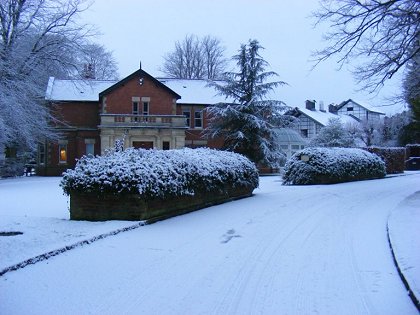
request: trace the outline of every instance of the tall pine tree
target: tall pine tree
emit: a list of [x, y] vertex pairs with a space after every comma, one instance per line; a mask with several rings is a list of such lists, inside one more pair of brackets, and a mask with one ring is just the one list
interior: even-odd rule
[[238, 72], [226, 72], [223, 83], [210, 82], [210, 84], [218, 91], [219, 95], [223, 95], [229, 102], [216, 104], [207, 108], [210, 118], [209, 125], [206, 130], [206, 134], [211, 137], [224, 139], [224, 149], [241, 153], [257, 164], [275, 167], [285, 158], [278, 144], [275, 128], [285, 126], [292, 119], [282, 114], [289, 108], [281, 101], [266, 99], [275, 88], [287, 83], [280, 81], [266, 82], [269, 78], [279, 76], [273, 71], [265, 71], [269, 64], [259, 55], [259, 50], [263, 49], [257, 40], [250, 40], [247, 45], [242, 44], [238, 54], [233, 57], [238, 68]]

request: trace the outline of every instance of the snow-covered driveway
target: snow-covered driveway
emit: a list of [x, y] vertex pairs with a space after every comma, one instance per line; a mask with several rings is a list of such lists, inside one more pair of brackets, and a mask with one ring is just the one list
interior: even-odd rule
[[278, 177], [263, 177], [254, 197], [206, 209], [139, 228], [68, 252], [48, 260], [5, 275], [0, 278], [0, 314], [419, 314], [407, 294], [392, 260], [387, 238], [386, 225], [389, 214], [399, 203], [418, 189], [420, 173], [379, 180], [320, 186], [282, 186]]

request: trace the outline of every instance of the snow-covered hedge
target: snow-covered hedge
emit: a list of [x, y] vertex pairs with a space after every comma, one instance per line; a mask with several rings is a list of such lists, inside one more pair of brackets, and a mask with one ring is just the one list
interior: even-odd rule
[[379, 156], [361, 149], [349, 148], [307, 148], [294, 154], [284, 167], [283, 184], [290, 185], [315, 184], [327, 184], [368, 179], [381, 178], [386, 175], [385, 164]]
[[193, 195], [197, 191], [204, 191], [221, 190], [228, 185], [232, 187], [258, 187], [258, 172], [254, 164], [241, 155], [235, 153], [204, 148], [192, 149], [185, 148], [180, 150], [154, 150], [130, 149], [120, 152], [115, 152], [104, 156], [90, 157], [85, 157], [79, 160], [74, 170], [69, 170], [64, 173], [61, 185], [65, 193], [69, 195], [72, 191], [83, 192], [112, 193], [112, 194], [129, 193], [139, 194], [147, 198], [164, 198], [172, 196]]
[[405, 155], [406, 151], [404, 147], [379, 147], [374, 146], [365, 148], [368, 151], [377, 155], [382, 158], [385, 163], [386, 167], [386, 174], [392, 174], [403, 173], [405, 168]]

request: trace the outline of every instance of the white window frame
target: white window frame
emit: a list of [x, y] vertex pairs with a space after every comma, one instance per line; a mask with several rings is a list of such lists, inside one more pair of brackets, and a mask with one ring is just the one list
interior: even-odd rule
[[[203, 110], [199, 110], [201, 111], [194, 111], [194, 128], [197, 129], [202, 129], [203, 127]], [[199, 126], [197, 126], [197, 122], [199, 122]], [[197, 113], [198, 115], [200, 117], [197, 117]]]

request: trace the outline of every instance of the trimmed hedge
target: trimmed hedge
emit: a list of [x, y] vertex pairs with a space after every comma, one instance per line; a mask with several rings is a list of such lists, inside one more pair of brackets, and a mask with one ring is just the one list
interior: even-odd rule
[[403, 173], [405, 168], [405, 157], [406, 151], [404, 147], [367, 147], [366, 150], [377, 155], [382, 158], [385, 163], [386, 169], [386, 174], [392, 174]]
[[406, 148], [406, 156], [407, 158], [414, 157], [420, 157], [420, 144], [407, 144], [405, 148]]
[[284, 185], [326, 184], [371, 179], [382, 178], [386, 175], [385, 164], [379, 156], [361, 149], [349, 148], [307, 148], [294, 154], [286, 164], [284, 169], [283, 182]]
[[227, 185], [234, 188], [239, 187], [254, 188], [258, 187], [258, 172], [254, 164], [245, 157], [232, 152], [220, 151], [204, 148], [197, 149], [165, 150], [147, 150], [131, 148], [121, 152], [114, 152], [104, 156], [90, 157], [83, 157], [77, 164], [74, 170], [66, 171], [60, 184], [67, 196], [73, 192], [105, 194], [139, 194], [144, 199], [167, 198], [177, 196], [193, 195], [198, 191], [202, 192], [209, 191], [224, 190]]

